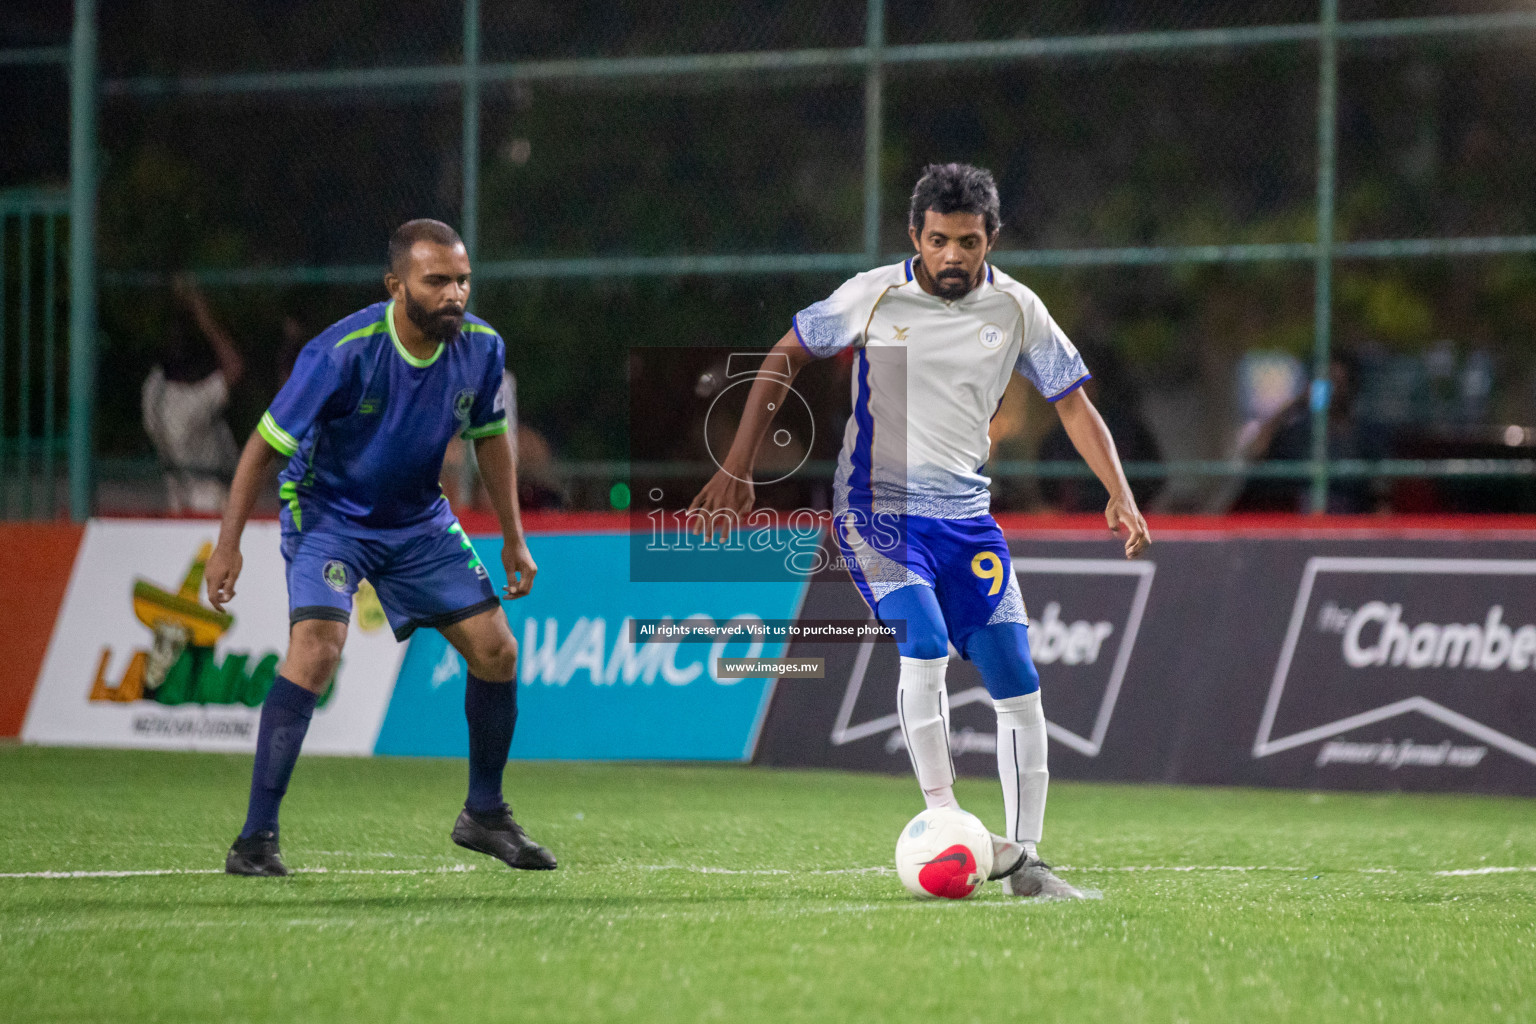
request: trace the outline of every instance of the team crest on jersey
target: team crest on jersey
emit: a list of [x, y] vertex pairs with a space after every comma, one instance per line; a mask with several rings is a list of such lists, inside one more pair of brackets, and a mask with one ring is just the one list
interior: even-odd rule
[[1002, 345], [1006, 337], [1006, 333], [1002, 327], [991, 323], [986, 323], [980, 328], [978, 336], [983, 347], [989, 350], [994, 350]]
[[339, 593], [346, 593], [348, 585], [348, 573], [346, 565], [340, 561], [335, 559], [325, 562], [322, 568], [322, 574], [324, 581], [330, 588]]
[[471, 389], [464, 389], [459, 392], [454, 399], [453, 408], [455, 417], [461, 421], [467, 421], [470, 416], [471, 409], [476, 393]]

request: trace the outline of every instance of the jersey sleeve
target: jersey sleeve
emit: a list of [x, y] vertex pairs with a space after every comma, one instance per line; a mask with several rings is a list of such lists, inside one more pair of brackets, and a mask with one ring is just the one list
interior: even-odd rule
[[793, 329], [802, 346], [814, 357], [823, 358], [835, 355], [859, 343], [880, 289], [872, 289], [866, 275], [859, 275], [847, 281], [828, 297], [800, 311], [793, 319]]
[[493, 344], [487, 358], [482, 379], [476, 391], [476, 397], [471, 406], [468, 422], [460, 436], [466, 439], [475, 440], [506, 433], [509, 428], [507, 409], [506, 383], [504, 378], [505, 360], [505, 346], [500, 336], [492, 335]]
[[348, 361], [332, 353], [323, 336], [301, 350], [290, 376], [259, 421], [257, 430], [272, 447], [285, 455], [291, 456], [297, 451], [300, 441], [316, 423], [332, 419], [344, 412], [340, 407], [345, 398]]
[[1014, 371], [1026, 378], [1049, 401], [1054, 402], [1082, 386], [1091, 376], [1076, 348], [1037, 298], [1026, 313], [1022, 325], [1022, 344]]

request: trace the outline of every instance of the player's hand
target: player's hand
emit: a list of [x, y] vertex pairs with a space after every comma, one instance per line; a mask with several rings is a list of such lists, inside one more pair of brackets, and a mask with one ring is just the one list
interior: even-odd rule
[[514, 600], [528, 594], [531, 590], [538, 569], [524, 540], [520, 538], [514, 543], [504, 543], [502, 555], [507, 581], [504, 591], [504, 597]]
[[227, 548], [221, 545], [214, 548], [205, 566], [205, 577], [209, 601], [215, 610], [222, 612], [224, 605], [235, 597], [235, 584], [243, 565], [243, 558], [238, 547]]
[[749, 514], [755, 502], [755, 487], [749, 480], [743, 480], [721, 469], [708, 482], [689, 506], [689, 531], [694, 534], [708, 534], [705, 540], [725, 539]]
[[1106, 509], [1106, 517], [1110, 531], [1118, 535], [1123, 529], [1125, 533], [1125, 552], [1128, 559], [1138, 558], [1150, 545], [1151, 539], [1147, 525], [1134, 500], [1129, 494], [1113, 496]]

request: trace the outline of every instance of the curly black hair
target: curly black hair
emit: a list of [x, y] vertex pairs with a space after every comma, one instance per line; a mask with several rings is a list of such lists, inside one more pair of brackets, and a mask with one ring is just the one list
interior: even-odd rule
[[1000, 204], [996, 183], [990, 171], [967, 164], [949, 163], [927, 165], [913, 190], [908, 222], [914, 230], [922, 231], [924, 214], [929, 210], [942, 214], [960, 212], [982, 214], [989, 239], [1000, 227]]

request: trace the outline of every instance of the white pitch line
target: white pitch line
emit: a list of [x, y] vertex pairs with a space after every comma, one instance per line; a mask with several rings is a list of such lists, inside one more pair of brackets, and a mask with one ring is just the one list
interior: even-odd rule
[[[1418, 873], [1411, 869], [1375, 867], [1337, 869], [1274, 865], [1060, 865], [1052, 869], [1062, 872], [1103, 873], [1231, 873], [1270, 872], [1304, 874], [1308, 872], [1334, 874], [1345, 872], [1363, 874], [1385, 874]], [[638, 865], [635, 869], [649, 871], [684, 871], [702, 874], [771, 876], [895, 874], [894, 868], [881, 866], [797, 871], [786, 869], [743, 869], [673, 864], [669, 865]], [[1523, 867], [1485, 867], [1470, 869], [1444, 870], [1425, 873], [1443, 877], [1532, 872], [1536, 872], [1536, 866]]]
[[[1310, 869], [1292, 866], [1251, 865], [1151, 865], [1089, 866], [1060, 865], [1052, 869], [1056, 871], [1101, 872], [1164, 872], [1181, 873], [1204, 872], [1278, 872], [1301, 873]], [[880, 866], [840, 869], [817, 869], [796, 871], [787, 869], [737, 869], [673, 864], [675, 865], [638, 865], [635, 869], [650, 871], [685, 871], [703, 874], [778, 876], [815, 875], [896, 874], [893, 868]], [[1368, 868], [1351, 870], [1378, 873], [1397, 873], [1395, 868]]]
[[703, 874], [776, 876], [817, 875], [895, 874], [895, 868], [878, 866], [843, 869], [813, 869], [796, 871], [785, 869], [738, 869], [715, 867], [670, 864], [672, 865], [637, 865], [635, 869], [647, 871], [683, 871]]
[[[1083, 866], [1061, 865], [1054, 869], [1063, 872], [1102, 873], [1194, 873], [1198, 872], [1225, 873], [1263, 872], [1336, 874], [1343, 872], [1362, 874], [1417, 874], [1413, 869], [1373, 867], [1340, 869], [1317, 869], [1294, 866], [1258, 865], [1109, 865]], [[894, 875], [895, 869], [884, 865], [839, 869], [747, 869], [675, 864], [631, 866], [634, 871], [677, 871], [711, 875], [792, 877], [798, 876]], [[95, 870], [0, 872], [0, 879], [32, 879], [55, 880], [204, 875], [225, 874], [221, 869], [166, 868], [135, 870]], [[474, 865], [452, 864], [429, 868], [383, 869], [312, 867], [291, 869], [293, 874], [320, 874], [374, 876], [395, 876], [467, 873], [477, 870]], [[1460, 877], [1520, 873], [1536, 873], [1536, 866], [1487, 866], [1474, 868], [1440, 870], [1426, 873], [1439, 877]]]
[[[75, 879], [199, 875], [218, 875], [226, 873], [219, 869], [147, 869], [139, 870], [51, 871], [0, 873], [0, 879]], [[380, 875], [413, 875], [463, 873], [477, 870], [473, 865], [455, 864], [436, 868], [404, 869], [351, 869], [320, 867], [290, 869], [292, 874]]]
[[[1346, 868], [1310, 868], [1262, 865], [1242, 866], [1227, 865], [1195, 866], [1089, 866], [1076, 867], [1064, 865], [1054, 869], [1059, 871], [1108, 872], [1267, 872], [1304, 873], [1312, 871], [1322, 874], [1334, 874], [1342, 872], [1361, 874], [1406, 874], [1421, 873], [1414, 869], [1382, 867]], [[1536, 866], [1498, 866], [1421, 872], [1440, 877], [1459, 877], [1514, 873], [1536, 873]]]
[[1060, 871], [1103, 872], [1170, 872], [1179, 873], [1202, 872], [1300, 872], [1307, 869], [1298, 867], [1263, 865], [1173, 865], [1169, 866], [1147, 865], [1103, 866], [1084, 866], [1060, 865], [1052, 869]]
[[0, 873], [0, 878], [15, 879], [67, 879], [90, 878], [115, 878], [178, 875], [199, 875], [224, 873], [216, 869], [149, 869], [143, 870], [56, 871], [20, 872]]

